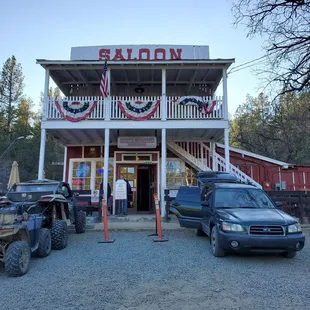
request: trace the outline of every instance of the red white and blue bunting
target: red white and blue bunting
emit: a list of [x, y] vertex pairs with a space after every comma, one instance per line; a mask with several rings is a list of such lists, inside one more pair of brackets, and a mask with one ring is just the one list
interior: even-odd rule
[[160, 100], [152, 101], [140, 101], [128, 100], [124, 100], [122, 101], [118, 101], [118, 104], [119, 108], [126, 117], [132, 120], [139, 121], [141, 121], [146, 120], [150, 118], [154, 115], [160, 104]]
[[69, 121], [74, 122], [78, 122], [87, 118], [92, 112], [96, 106], [97, 102], [98, 101], [80, 101], [65, 100], [61, 101], [56, 101], [55, 103], [57, 108], [59, 112], [62, 116], [63, 117]]
[[214, 109], [216, 105], [216, 100], [209, 100], [206, 102], [204, 101], [202, 97], [196, 96], [183, 96], [178, 99], [178, 100], [174, 101], [181, 105], [185, 106], [186, 105], [196, 105], [198, 108], [199, 112], [206, 113], [204, 114], [209, 114], [213, 113]]

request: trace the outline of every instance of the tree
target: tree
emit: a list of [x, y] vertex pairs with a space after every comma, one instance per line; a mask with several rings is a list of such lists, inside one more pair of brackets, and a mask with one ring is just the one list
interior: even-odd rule
[[21, 97], [23, 92], [23, 82], [24, 78], [21, 65], [20, 63], [17, 63], [15, 56], [11, 56], [13, 57], [7, 59], [3, 66], [0, 78], [0, 108], [4, 118], [6, 121], [6, 125], [9, 132], [11, 131], [11, 128], [16, 118], [18, 109], [17, 108], [20, 102]]
[[33, 134], [32, 133], [32, 129], [31, 124], [33, 122], [34, 118], [34, 114], [32, 110], [32, 100], [29, 98], [27, 99], [23, 97], [20, 102], [18, 112], [17, 110], [16, 122], [14, 126], [15, 128], [15, 132], [19, 135], [24, 135], [24, 136]]
[[264, 45], [266, 52], [266, 60], [269, 68], [262, 71], [269, 73], [268, 81], [274, 86], [274, 82], [280, 86], [279, 94], [294, 92], [308, 91], [310, 83], [310, 2], [302, 0], [237, 0], [233, 5], [232, 9], [235, 19], [235, 26], [244, 23], [248, 32], [247, 36], [251, 38], [258, 36], [265, 36], [267, 39]]
[[287, 162], [299, 164], [310, 164], [309, 151], [310, 153], [310, 126], [309, 122], [310, 116], [310, 93], [305, 93], [297, 95], [291, 93], [280, 96], [277, 100], [270, 101], [265, 95], [261, 94], [256, 98], [248, 96], [246, 102], [239, 107], [233, 119], [230, 124], [230, 145], [269, 157]]

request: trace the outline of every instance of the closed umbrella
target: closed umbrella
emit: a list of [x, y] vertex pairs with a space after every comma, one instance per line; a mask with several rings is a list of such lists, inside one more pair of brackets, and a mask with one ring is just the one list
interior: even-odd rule
[[12, 165], [10, 176], [8, 184], [8, 188], [9, 188], [15, 183], [21, 182], [20, 181], [19, 172], [18, 165], [18, 164], [15, 160]]

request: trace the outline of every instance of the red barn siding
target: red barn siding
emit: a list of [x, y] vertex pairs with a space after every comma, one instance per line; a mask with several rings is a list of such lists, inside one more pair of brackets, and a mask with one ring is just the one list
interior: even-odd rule
[[[305, 187], [310, 189], [310, 167], [303, 166], [293, 167], [289, 167], [288, 169], [284, 169], [280, 166], [274, 163], [260, 159], [241, 154], [241, 153], [230, 151], [230, 162], [241, 170], [248, 175], [251, 176], [251, 166], [252, 168], [252, 178], [257, 182], [261, 184], [265, 190], [275, 190], [276, 183], [280, 183], [280, 180], [286, 182], [286, 190], [301, 190]], [[225, 157], [224, 150], [223, 148], [217, 147], [215, 151], [223, 157]], [[306, 183], [304, 185], [303, 174], [305, 173]], [[295, 182], [293, 182], [293, 171], [294, 173]], [[278, 175], [280, 171], [281, 176]]]

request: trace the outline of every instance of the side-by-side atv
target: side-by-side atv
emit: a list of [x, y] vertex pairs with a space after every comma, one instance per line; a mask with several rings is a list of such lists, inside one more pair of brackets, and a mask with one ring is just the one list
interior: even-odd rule
[[29, 268], [31, 255], [35, 254], [39, 257], [45, 257], [49, 255], [52, 249], [59, 250], [63, 249], [67, 246], [68, 238], [68, 226], [74, 223], [76, 233], [84, 233], [86, 226], [86, 217], [83, 211], [77, 209], [75, 197], [67, 183], [49, 180], [31, 181], [24, 183], [15, 183], [9, 190], [6, 196], [0, 198], [0, 264], [4, 264], [5, 271], [12, 276], [21, 276], [27, 273]]

